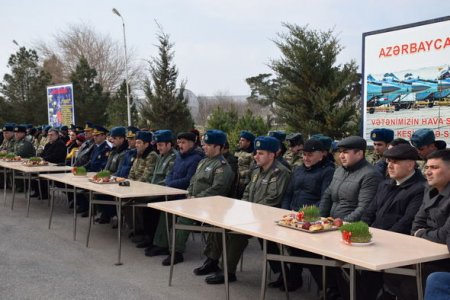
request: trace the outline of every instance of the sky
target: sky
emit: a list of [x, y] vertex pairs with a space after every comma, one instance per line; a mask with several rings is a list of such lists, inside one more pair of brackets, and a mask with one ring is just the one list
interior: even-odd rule
[[450, 1], [446, 0], [389, 0], [340, 0], [307, 0], [125, 0], [79, 0], [75, 1], [57, 0], [17, 0], [15, 1], [3, 1], [0, 12], [0, 76], [8, 72], [7, 63], [9, 56], [17, 51], [19, 47], [11, 41], [16, 40], [21, 46], [32, 47], [39, 41], [51, 42], [55, 34], [66, 29], [69, 25], [83, 23], [92, 27], [101, 34], [105, 34], [118, 41], [123, 42], [121, 19], [112, 13], [112, 8], [116, 8], [124, 18], [126, 26], [127, 47], [133, 49], [137, 64], [157, 55], [157, 27], [155, 20], [159, 23], [175, 45], [175, 63], [180, 71], [179, 79], [187, 79], [187, 88], [197, 95], [212, 96], [220, 94], [224, 95], [247, 95], [251, 92], [244, 79], [262, 73], [271, 73], [268, 63], [273, 59], [279, 59], [280, 53], [273, 41], [277, 38], [277, 33], [286, 32], [282, 23], [291, 23], [319, 30], [334, 29], [344, 48], [338, 58], [340, 64], [354, 60], [361, 66], [362, 34], [366, 32], [446, 16], [450, 11]]

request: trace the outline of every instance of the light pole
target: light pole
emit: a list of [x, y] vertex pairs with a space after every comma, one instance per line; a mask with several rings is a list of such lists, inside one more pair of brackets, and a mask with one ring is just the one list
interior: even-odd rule
[[127, 102], [127, 110], [128, 122], [128, 126], [131, 126], [131, 119], [130, 100], [129, 88], [128, 77], [128, 64], [127, 49], [126, 44], [125, 25], [124, 20], [123, 18], [117, 9], [113, 8], [112, 12], [121, 18], [123, 26], [124, 47], [125, 54], [126, 82]]

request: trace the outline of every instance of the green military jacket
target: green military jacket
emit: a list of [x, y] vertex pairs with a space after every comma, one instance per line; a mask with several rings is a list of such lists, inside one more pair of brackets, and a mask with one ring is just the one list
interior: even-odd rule
[[188, 189], [189, 196], [202, 197], [219, 195], [226, 196], [228, 193], [234, 178], [232, 170], [228, 163], [221, 154], [212, 158], [208, 157], [200, 161], [197, 167], [196, 172], [191, 179]]
[[17, 155], [22, 157], [23, 158], [28, 158], [36, 155], [35, 149], [34, 148], [32, 144], [24, 139], [17, 141], [14, 144], [14, 150], [13, 152]]
[[14, 138], [9, 139], [11, 140], [7, 140], [5, 139], [0, 146], [0, 151], [5, 151], [9, 153], [12, 152], [14, 152], [14, 145], [15, 141]]
[[152, 151], [149, 153], [145, 153], [141, 156], [137, 156], [132, 165], [128, 178], [134, 180], [144, 182], [149, 182], [152, 177], [153, 172], [155, 168], [156, 163], [158, 156], [156, 152]]
[[255, 167], [251, 172], [250, 177], [250, 181], [246, 187], [242, 200], [270, 206], [278, 206], [282, 199], [285, 190], [290, 180], [290, 171], [282, 164], [277, 160], [275, 160], [268, 170], [264, 171], [261, 167]]
[[250, 166], [253, 160], [253, 154], [243, 150], [234, 153], [235, 157], [236, 156], [238, 160], [238, 164], [239, 178], [240, 178], [239, 183], [241, 186], [245, 184], [245, 179], [248, 175], [250, 171]]
[[172, 148], [170, 151], [163, 156], [159, 155], [158, 156], [156, 163], [151, 181], [151, 183], [161, 185], [165, 185], [165, 179], [168, 174], [171, 170], [174, 164], [177, 154], [177, 152]]
[[373, 165], [379, 161], [379, 160], [383, 158], [383, 155], [381, 154], [377, 154], [372, 150], [368, 152], [367, 152], [366, 156], [366, 160]]
[[289, 150], [287, 150], [283, 157], [287, 163], [291, 166], [292, 169], [303, 164], [303, 161], [301, 152], [295, 154]]

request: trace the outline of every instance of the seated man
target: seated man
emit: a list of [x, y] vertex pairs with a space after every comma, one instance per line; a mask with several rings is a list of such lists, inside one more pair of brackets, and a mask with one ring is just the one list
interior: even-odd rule
[[[289, 181], [290, 171], [282, 164], [277, 160], [276, 155], [280, 147], [279, 141], [273, 137], [258, 137], [255, 141], [255, 147], [256, 151], [255, 158], [257, 166], [251, 170], [250, 176], [251, 180], [246, 187], [242, 200], [270, 206], [279, 206], [284, 191]], [[218, 261], [222, 254], [222, 234], [209, 234], [208, 240], [205, 251], [207, 259], [201, 267], [194, 269], [195, 275], [205, 275], [217, 271], [214, 275], [206, 277], [205, 281], [209, 284], [219, 284], [224, 283], [224, 274], [218, 267]], [[240, 258], [248, 243], [250, 236], [237, 234], [227, 235], [227, 258], [228, 278], [230, 282], [236, 281], [235, 271]], [[280, 263], [271, 261], [270, 264], [274, 272], [279, 273], [281, 268]], [[274, 254], [277, 248], [272, 242], [269, 251]]]
[[[425, 169], [425, 173], [428, 185], [425, 189], [423, 201], [414, 219], [412, 226], [411, 234], [417, 237], [426, 239], [437, 243], [446, 244], [450, 231], [450, 150], [438, 150], [428, 155]], [[400, 299], [417, 299], [416, 279], [411, 277], [391, 274], [385, 274], [384, 279], [389, 291], [393, 293]], [[422, 273], [425, 279], [431, 272], [448, 271], [450, 268], [450, 259], [446, 259], [422, 264]]]
[[370, 137], [373, 142], [373, 147], [374, 147], [372, 155], [369, 158], [369, 162], [373, 164], [377, 170], [379, 170], [382, 175], [386, 177], [387, 167], [387, 163], [384, 157], [383, 158], [383, 153], [388, 149], [389, 145], [393, 140], [394, 136], [394, 131], [390, 129], [384, 128], [376, 128], [370, 132]]
[[289, 142], [289, 147], [288, 151], [284, 154], [284, 158], [292, 168], [302, 165], [303, 161], [302, 160], [302, 152], [304, 145], [304, 141], [303, 137], [301, 133], [294, 133], [287, 136], [285, 140]]

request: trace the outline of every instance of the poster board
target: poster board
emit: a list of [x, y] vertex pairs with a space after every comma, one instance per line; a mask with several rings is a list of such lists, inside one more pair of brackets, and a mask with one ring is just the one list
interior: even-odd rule
[[47, 87], [47, 97], [48, 119], [49, 124], [53, 127], [58, 127], [64, 125], [76, 124], [75, 123], [74, 98], [73, 93], [73, 84], [62, 84], [64, 85], [50, 86]]

